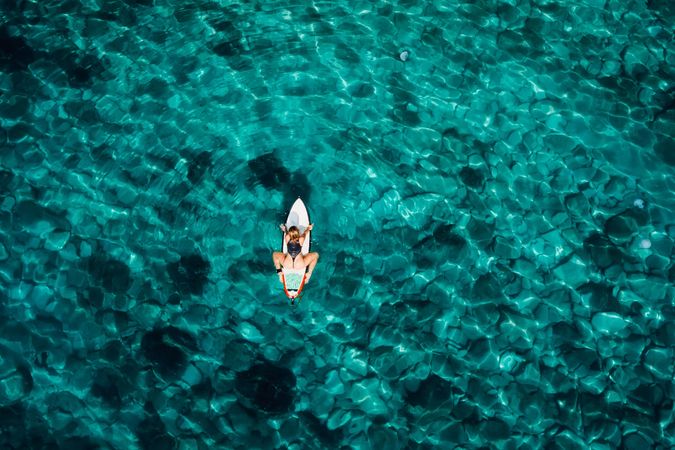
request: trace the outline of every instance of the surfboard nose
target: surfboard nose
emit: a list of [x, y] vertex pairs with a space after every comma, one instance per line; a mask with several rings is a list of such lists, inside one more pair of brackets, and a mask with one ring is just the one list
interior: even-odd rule
[[287, 224], [296, 224], [300, 221], [298, 213], [297, 213], [293, 211], [289, 214], [287, 221]]

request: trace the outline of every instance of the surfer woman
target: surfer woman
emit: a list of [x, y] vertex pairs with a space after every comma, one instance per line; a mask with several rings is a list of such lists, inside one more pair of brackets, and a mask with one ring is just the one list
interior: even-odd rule
[[305, 255], [301, 253], [302, 247], [306, 234], [314, 228], [311, 223], [301, 235], [297, 226], [292, 226], [287, 230], [285, 225], [281, 224], [280, 227], [284, 233], [284, 241], [286, 242], [288, 253], [278, 252], [273, 252], [273, 259], [280, 281], [283, 282], [281, 270], [282, 267], [289, 269], [298, 269], [307, 268], [305, 283], [309, 281], [319, 257], [318, 252], [311, 252]]

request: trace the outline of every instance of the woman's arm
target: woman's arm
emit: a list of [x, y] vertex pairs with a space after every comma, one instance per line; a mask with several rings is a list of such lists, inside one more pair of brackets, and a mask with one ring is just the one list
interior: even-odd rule
[[304, 231], [301, 236], [303, 239], [313, 228], [313, 224], [310, 224]]
[[300, 245], [303, 245], [304, 241], [306, 236], [313, 227], [313, 226], [314, 225], [310, 224], [299, 237], [299, 241]]
[[284, 243], [288, 243], [289, 238], [287, 234], [286, 224], [280, 224], [280, 229], [281, 229], [283, 233], [283, 237]]

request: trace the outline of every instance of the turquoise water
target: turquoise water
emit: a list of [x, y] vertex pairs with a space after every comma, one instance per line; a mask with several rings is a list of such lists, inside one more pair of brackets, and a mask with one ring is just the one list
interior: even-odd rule
[[[176, 0], [83, 0], [79, 1], [0, 2], [0, 448], [56, 449], [367, 448], [667, 449], [675, 445], [675, 324], [673, 244], [675, 237], [675, 56], [673, 3], [663, 0], [639, 1], [309, 2], [184, 2]], [[322, 256], [299, 304], [291, 308], [275, 275], [270, 254], [280, 247], [279, 225], [296, 197], [301, 195], [315, 224], [312, 245]]]

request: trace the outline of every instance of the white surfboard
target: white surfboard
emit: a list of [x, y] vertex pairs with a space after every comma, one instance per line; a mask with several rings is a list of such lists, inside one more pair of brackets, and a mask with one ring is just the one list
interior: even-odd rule
[[[284, 289], [287, 296], [293, 300], [300, 294], [305, 282], [305, 269], [288, 269], [284, 268], [282, 272], [284, 277]], [[292, 226], [298, 227], [300, 233], [303, 233], [310, 223], [308, 213], [303, 201], [299, 197], [292, 206], [286, 221], [286, 228], [288, 229]], [[310, 249], [310, 245], [311, 231], [305, 237], [301, 251], [302, 256], [308, 254]], [[287, 245], [282, 236], [282, 252], [287, 254]]]
[[[297, 226], [301, 235], [310, 223], [308, 213], [304, 203], [299, 197], [292, 206], [286, 221], [286, 228], [288, 229], [292, 226]], [[311, 232], [306, 235], [301, 252], [304, 256], [309, 253]], [[287, 254], [287, 247], [286, 242], [282, 240], [282, 251]]]

